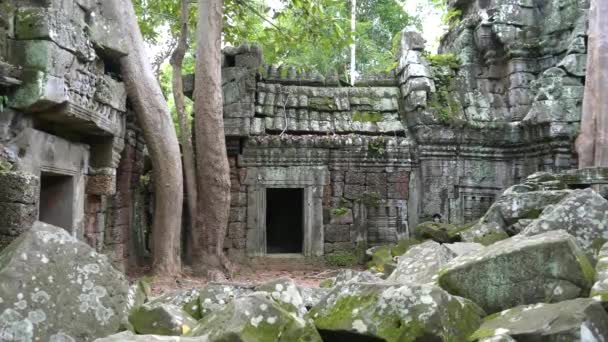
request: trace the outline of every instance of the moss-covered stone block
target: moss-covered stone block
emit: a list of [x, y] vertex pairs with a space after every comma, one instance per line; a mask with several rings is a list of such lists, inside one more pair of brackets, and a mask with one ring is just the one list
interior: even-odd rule
[[564, 230], [575, 237], [578, 244], [581, 247], [594, 259], [597, 251], [597, 243], [601, 243], [602, 240], [608, 238], [608, 201], [591, 189], [575, 190], [556, 204], [542, 212], [539, 218], [528, 225], [521, 234], [529, 236], [553, 230]]
[[469, 337], [469, 341], [480, 341], [497, 336], [507, 336], [517, 341], [599, 341], [608, 339], [608, 315], [599, 303], [590, 299], [580, 298], [553, 304], [540, 303], [531, 305], [515, 307], [487, 317], [477, 331]]
[[318, 330], [325, 340], [340, 340], [425, 341], [439, 340], [444, 341], [464, 341], [479, 325], [484, 314], [478, 306], [465, 299], [452, 296], [438, 287], [425, 285], [401, 285], [358, 283], [352, 283], [336, 288], [308, 313], [313, 320]]
[[13, 94], [9, 99], [8, 106], [17, 109], [32, 111], [41, 111], [68, 101], [67, 89], [64, 79], [49, 74], [41, 71], [33, 70], [25, 70], [23, 73], [23, 83]]
[[440, 244], [434, 241], [426, 241], [409, 249], [406, 253], [398, 258], [397, 266], [387, 279], [388, 282], [399, 283], [415, 283], [420, 284], [433, 283], [436, 279], [436, 273], [457, 255], [451, 251], [451, 250]]
[[118, 331], [126, 314], [128, 285], [124, 275], [114, 269], [106, 257], [95, 252], [91, 247], [71, 236], [66, 230], [37, 221], [32, 228], [23, 234], [0, 253], [0, 299], [0, 328], [3, 337], [13, 340], [13, 336], [22, 341], [91, 341]]
[[472, 299], [490, 314], [519, 305], [543, 302], [549, 303], [587, 296], [594, 280], [594, 270], [588, 258], [572, 236], [563, 231], [553, 231], [531, 237], [517, 236], [498, 242], [479, 251], [459, 257], [440, 270], [438, 281], [441, 287], [452, 294]]
[[430, 222], [424, 222], [415, 227], [414, 232], [417, 238], [421, 240], [430, 239], [442, 243], [448, 243], [458, 241], [460, 238], [459, 234], [460, 232], [470, 227], [466, 226], [459, 226], [445, 223], [435, 222]]
[[180, 336], [188, 333], [197, 325], [197, 321], [184, 311], [178, 307], [170, 304], [159, 303], [153, 304], [145, 304], [135, 309], [129, 316], [129, 321], [132, 325], [135, 331], [139, 334], [152, 334], [174, 336]]
[[288, 342], [297, 341], [318, 342], [322, 341], [320, 336], [311, 320], [302, 318], [295, 313], [286, 310], [275, 302], [268, 293], [255, 293], [247, 296], [240, 297], [222, 307], [218, 310], [208, 315], [200, 321], [198, 325], [188, 336], [206, 336], [210, 342], [218, 341], [267, 342]]

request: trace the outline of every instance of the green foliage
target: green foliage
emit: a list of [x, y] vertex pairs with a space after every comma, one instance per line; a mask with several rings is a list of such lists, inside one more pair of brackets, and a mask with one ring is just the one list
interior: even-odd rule
[[367, 207], [371, 207], [375, 208], [379, 207], [381, 201], [381, 197], [378, 193], [374, 192], [370, 193], [369, 192], [365, 192], [353, 201], [357, 203], [363, 204]]
[[332, 253], [325, 256], [325, 260], [327, 265], [333, 267], [352, 267], [358, 264], [359, 260], [358, 256], [355, 252], [351, 251], [337, 251]]
[[439, 121], [445, 124], [450, 123], [461, 109], [461, 104], [457, 101], [455, 96], [457, 92], [455, 78], [453, 70], [458, 68], [461, 64], [459, 58], [453, 54], [427, 54], [425, 56], [431, 64], [436, 88], [436, 92], [431, 95], [429, 102], [429, 107], [435, 111]]
[[382, 113], [378, 112], [363, 112], [355, 111], [353, 115], [353, 119], [352, 120], [356, 122], [365, 122], [376, 123], [382, 121], [383, 117]]
[[344, 207], [340, 207], [332, 209], [332, 215], [336, 217], [340, 217], [345, 215], [347, 214], [349, 209]]
[[[247, 42], [255, 42], [261, 45], [267, 64], [290, 64], [301, 70], [315, 69], [322, 74], [343, 74], [348, 70], [349, 56], [348, 45], [357, 40], [357, 69], [360, 73], [381, 72], [387, 70], [393, 63], [394, 56], [393, 41], [403, 28], [413, 25], [421, 26], [419, 20], [405, 12], [402, 0], [359, 0], [357, 6], [357, 27], [354, 36], [350, 31], [350, 9], [348, 1], [338, 0], [281, 0], [277, 9], [276, 0], [272, 9], [270, 0], [224, 0], [224, 43], [235, 46]], [[163, 37], [162, 32], [167, 29], [174, 38], [179, 32], [180, 5], [178, 0], [134, 0], [136, 10], [144, 39], [153, 44], [158, 44]], [[190, 5], [190, 26], [193, 32], [196, 25], [196, 2]]]
[[384, 138], [384, 137], [374, 139], [370, 140], [368, 144], [368, 148], [371, 154], [376, 157], [382, 157], [385, 155], [386, 151], [386, 142]]
[[435, 7], [440, 9], [444, 11], [444, 14], [442, 19], [444, 23], [451, 28], [458, 24], [462, 18], [462, 11], [458, 9], [448, 6], [448, 0], [430, 0], [430, 3]]
[[140, 185], [144, 188], [149, 186], [151, 182], [152, 178], [152, 176], [150, 172], [140, 176]]
[[425, 51], [424, 56], [431, 64], [431, 66], [436, 68], [441, 67], [447, 67], [451, 69], [456, 69], [460, 67], [461, 63], [459, 57], [452, 53], [436, 54], [430, 54]]
[[334, 281], [330, 278], [328, 279], [326, 279], [320, 282], [319, 285], [320, 288], [330, 288], [334, 286]]

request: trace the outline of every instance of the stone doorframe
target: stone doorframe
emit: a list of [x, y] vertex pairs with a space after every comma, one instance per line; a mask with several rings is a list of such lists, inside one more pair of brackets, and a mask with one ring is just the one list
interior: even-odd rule
[[322, 200], [324, 187], [329, 184], [329, 172], [327, 167], [303, 167], [269, 167], [247, 168], [247, 176], [244, 183], [247, 187], [247, 255], [252, 256], [263, 256], [267, 254], [266, 227], [266, 212], [267, 208], [266, 189], [271, 188], [298, 188], [303, 189], [303, 215], [304, 219], [303, 226], [303, 255], [307, 257], [320, 256], [324, 255], [324, 233]]
[[11, 142], [25, 154], [19, 156], [18, 169], [22, 171], [26, 171], [40, 177], [43, 172], [73, 177], [73, 190], [71, 227], [67, 228], [72, 235], [81, 240], [83, 239], [84, 211], [86, 176], [89, 165], [90, 153], [88, 145], [77, 143], [31, 128], [27, 128]]

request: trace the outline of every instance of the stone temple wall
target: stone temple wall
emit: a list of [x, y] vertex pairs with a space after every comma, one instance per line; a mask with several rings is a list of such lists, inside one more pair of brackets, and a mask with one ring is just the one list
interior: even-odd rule
[[[576, 166], [573, 144], [579, 125], [584, 85], [588, 2], [576, 0], [455, 0], [449, 4], [463, 13], [460, 21], [442, 39], [440, 51], [451, 63], [423, 52], [424, 42], [418, 33], [402, 33], [396, 69], [389, 74], [364, 78], [354, 87], [343, 84], [335, 77], [297, 71], [294, 67], [263, 66], [263, 58], [255, 45], [227, 49], [224, 54], [223, 71], [225, 126], [232, 169], [233, 203], [226, 247], [252, 255], [266, 254], [265, 189], [296, 186], [305, 189], [305, 206], [313, 207], [304, 228], [304, 255], [317, 255], [352, 249], [359, 243], [374, 244], [391, 242], [409, 234], [409, 229], [419, 222], [435, 218], [458, 224], [471, 222], [482, 216], [502, 190], [537, 171], [559, 172]], [[191, 93], [194, 82], [188, 77], [186, 89]], [[314, 234], [308, 243], [307, 234]]]
[[[105, 2], [84, 0], [9, 0], [0, 2], [0, 188], [9, 187], [10, 191], [0, 197], [0, 240], [10, 241], [37, 219], [63, 227], [73, 235], [88, 242], [99, 250], [109, 251], [116, 263], [122, 263], [130, 223], [124, 220], [132, 214], [120, 212], [131, 203], [130, 190], [134, 187], [123, 179], [139, 179], [140, 168], [124, 165], [141, 163], [143, 144], [132, 124], [127, 122], [126, 90], [120, 79], [119, 58], [128, 52], [114, 20], [105, 13]], [[125, 229], [106, 229], [118, 227]]]
[[421, 192], [420, 215], [427, 218], [437, 212], [456, 224], [476, 219], [493, 200], [498, 190], [515, 183], [535, 171], [559, 171], [575, 167], [572, 142], [578, 132], [583, 98], [586, 55], [586, 38], [589, 2], [579, 0], [539, 1], [525, 0], [455, 0], [449, 4], [463, 13], [460, 22], [442, 38], [440, 53], [450, 53], [458, 58], [458, 67], [429, 62], [422, 53], [422, 42], [414, 35], [403, 35], [399, 64], [399, 80], [404, 98], [405, 121], [418, 146], [419, 178]]
[[[267, 197], [272, 189], [301, 189], [302, 229], [302, 254], [316, 256], [365, 245], [384, 244], [406, 237], [418, 222], [435, 218], [454, 223], [472, 222], [483, 214], [501, 190], [538, 171], [561, 171], [574, 167], [576, 159], [571, 145], [578, 131], [585, 78], [587, 0], [453, 0], [449, 4], [462, 12], [462, 18], [441, 41], [441, 52], [455, 54], [449, 58], [428, 57], [419, 34], [403, 32], [395, 70], [387, 74], [364, 77], [352, 88], [335, 77], [303, 72], [290, 67], [265, 66], [260, 51], [254, 45], [226, 49], [223, 58], [224, 115], [232, 184], [232, 203], [226, 246], [235, 255], [267, 255]], [[0, 216], [0, 245], [14, 239], [36, 219], [59, 225], [109, 255], [118, 265], [136, 264], [146, 255], [147, 226], [153, 201], [147, 188], [144, 144], [136, 122], [128, 111], [125, 88], [120, 79], [118, 58], [128, 52], [113, 19], [104, 14], [104, 2], [84, 0], [7, 0], [0, 3]], [[191, 93], [194, 79], [187, 76], [185, 89]]]

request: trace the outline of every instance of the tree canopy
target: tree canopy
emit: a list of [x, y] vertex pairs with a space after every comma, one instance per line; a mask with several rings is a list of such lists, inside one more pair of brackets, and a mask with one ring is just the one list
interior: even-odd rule
[[[335, 72], [342, 75], [348, 67], [348, 45], [355, 40], [357, 45], [357, 70], [363, 74], [384, 71], [392, 65], [394, 36], [404, 28], [412, 25], [419, 26], [419, 19], [405, 12], [403, 0], [357, 0], [357, 29], [354, 37], [350, 31], [350, 14], [349, 1], [341, 0], [225, 0], [224, 5], [224, 45], [236, 45], [247, 42], [253, 42], [262, 46], [266, 63], [292, 65], [301, 69], [315, 69], [324, 74]], [[161, 44], [172, 37], [163, 36], [162, 31], [168, 31], [170, 36], [179, 33], [179, 0], [134, 0], [144, 37], [150, 44]], [[194, 2], [190, 8], [190, 27], [195, 28], [196, 6]], [[184, 72], [193, 71], [193, 57], [186, 58]]]

